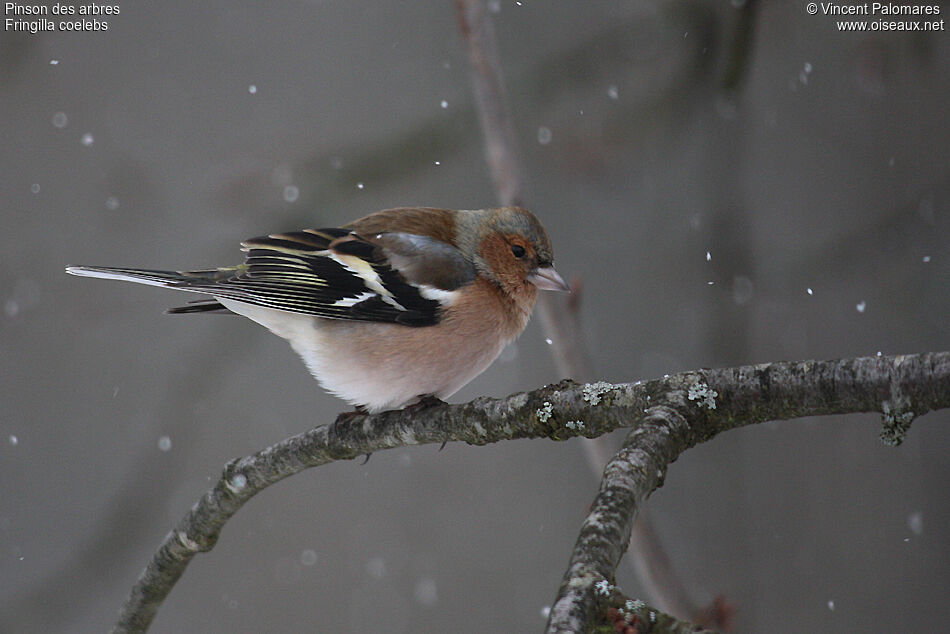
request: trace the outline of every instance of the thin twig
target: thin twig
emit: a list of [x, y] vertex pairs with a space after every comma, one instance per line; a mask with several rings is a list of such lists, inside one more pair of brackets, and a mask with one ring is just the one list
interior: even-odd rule
[[472, 71], [473, 91], [479, 118], [484, 136], [486, 159], [501, 205], [521, 205], [523, 200], [521, 171], [511, 119], [507, 104], [492, 23], [486, 18], [484, 2], [480, 0], [457, 0], [456, 4], [460, 31], [466, 40]]

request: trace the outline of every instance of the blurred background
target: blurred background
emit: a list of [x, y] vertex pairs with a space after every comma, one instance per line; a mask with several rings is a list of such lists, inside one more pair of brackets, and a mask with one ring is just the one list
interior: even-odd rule
[[[105, 631], [155, 546], [231, 459], [333, 419], [346, 405], [322, 392], [286, 343], [249, 321], [225, 316], [165, 316], [162, 310], [191, 299], [170, 291], [66, 276], [66, 264], [198, 268], [237, 263], [241, 239], [274, 231], [337, 225], [380, 208], [409, 205], [473, 208], [495, 205], [470, 91], [467, 56], [452, 3], [288, 2], [122, 3], [104, 33], [0, 33], [2, 274], [0, 284], [0, 630], [7, 632]], [[583, 280], [582, 326], [595, 379], [627, 382], [705, 366], [950, 350], [950, 33], [842, 33], [832, 17], [808, 15], [800, 2], [555, 2], [495, 0], [489, 3], [525, 169], [526, 199], [553, 236], [559, 272]], [[342, 462], [300, 474], [256, 496], [225, 528], [216, 549], [195, 559], [158, 614], [152, 631], [540, 632], [596, 484], [579, 440], [415, 447], [376, 453], [368, 463]], [[949, 619], [950, 412], [920, 417], [900, 449], [882, 446], [874, 414], [781, 422], [730, 432], [683, 454], [647, 505], [676, 568], [699, 603], [721, 594], [736, 608], [736, 632], [939, 631]], [[452, 401], [531, 389], [560, 379], [536, 319], [516, 344]], [[631, 596], [643, 594], [630, 566], [621, 565], [617, 582]]]

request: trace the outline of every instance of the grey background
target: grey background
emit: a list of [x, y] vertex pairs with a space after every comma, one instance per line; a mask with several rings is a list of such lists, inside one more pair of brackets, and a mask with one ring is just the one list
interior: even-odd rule
[[[241, 239], [267, 232], [339, 224], [380, 208], [413, 204], [470, 208], [494, 204], [470, 96], [467, 62], [451, 3], [282, 2], [124, 2], [105, 33], [0, 34], [2, 239], [0, 304], [0, 630], [10, 633], [105, 630], [150, 553], [228, 460], [332, 419], [345, 405], [321, 391], [286, 344], [245, 319], [209, 316], [163, 316], [161, 311], [190, 298], [157, 289], [67, 277], [65, 264], [185, 268], [232, 264]], [[950, 317], [950, 34], [838, 33], [831, 18], [807, 15], [800, 2], [759, 4], [741, 79], [734, 94], [722, 88], [741, 10], [726, 2], [503, 2], [493, 13], [523, 157], [528, 201], [550, 229], [561, 273], [582, 278], [584, 332], [597, 378], [624, 382], [702, 366], [949, 349]], [[214, 552], [196, 558], [160, 612], [152, 631], [433, 631], [538, 632], [596, 484], [577, 441], [407, 447], [301, 474], [259, 495], [228, 524]], [[873, 414], [777, 423], [725, 434], [683, 455], [648, 505], [678, 570], [700, 601], [722, 594], [738, 607], [738, 632], [938, 631], [948, 620], [949, 414], [919, 418], [902, 448], [882, 447]], [[498, 362], [456, 396], [502, 395], [559, 380], [536, 320]], [[617, 579], [632, 596], [641, 592], [628, 566]]]

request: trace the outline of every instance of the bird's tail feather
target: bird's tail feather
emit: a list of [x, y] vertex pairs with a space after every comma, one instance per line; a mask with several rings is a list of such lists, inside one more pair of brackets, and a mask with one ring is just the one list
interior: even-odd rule
[[207, 313], [219, 313], [234, 314], [216, 300], [198, 300], [187, 305], [188, 306], [175, 307], [165, 310], [166, 314], [184, 314]]
[[73, 275], [109, 279], [121, 280], [163, 287], [173, 286], [196, 281], [201, 279], [193, 274], [184, 272], [121, 268], [110, 267], [70, 266], [66, 268], [66, 272]]
[[[220, 269], [189, 271], [169, 271], [107, 267], [69, 266], [65, 271], [71, 275], [128, 281], [155, 286], [213, 294], [211, 287], [217, 279], [229, 275], [232, 271], [228, 269]], [[204, 299], [191, 302], [188, 306], [172, 308], [165, 312], [171, 314], [179, 314], [221, 312], [230, 312], [214, 299]]]
[[243, 268], [242, 266], [202, 270], [172, 271], [110, 267], [68, 266], [65, 271], [72, 275], [129, 281], [145, 284], [201, 292], [208, 292], [207, 288], [222, 280], [228, 279]]

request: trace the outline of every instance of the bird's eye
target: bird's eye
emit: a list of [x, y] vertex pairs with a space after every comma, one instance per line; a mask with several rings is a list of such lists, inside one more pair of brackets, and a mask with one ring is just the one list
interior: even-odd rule
[[526, 252], [525, 248], [519, 245], [511, 245], [511, 251], [515, 258], [521, 258], [525, 256]]

